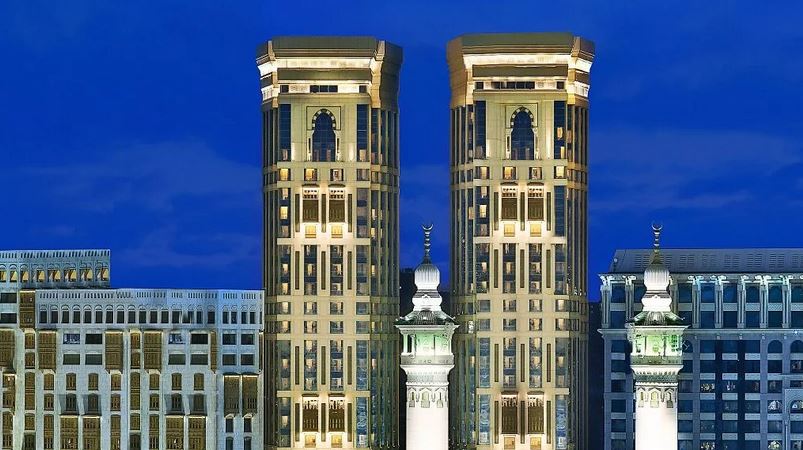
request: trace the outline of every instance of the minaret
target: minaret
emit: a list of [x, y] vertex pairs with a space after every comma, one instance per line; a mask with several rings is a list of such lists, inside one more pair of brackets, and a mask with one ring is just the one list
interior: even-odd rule
[[441, 298], [437, 290], [440, 279], [439, 269], [430, 260], [430, 237], [432, 226], [424, 226], [424, 258], [415, 271], [415, 282], [417, 290], [413, 298], [414, 310], [396, 321], [396, 325], [402, 334], [403, 346], [401, 357], [401, 367], [407, 374], [406, 392], [407, 424], [407, 450], [446, 450], [448, 446], [448, 374], [455, 364], [451, 346], [452, 336], [457, 326], [453, 319], [441, 310]]
[[677, 406], [678, 374], [682, 367], [682, 334], [686, 327], [681, 318], [671, 311], [671, 298], [667, 291], [670, 281], [669, 270], [662, 264], [660, 250], [660, 239], [661, 227], [653, 224], [654, 244], [652, 258], [644, 273], [644, 281], [646, 292], [642, 300], [643, 308], [626, 326], [631, 347], [631, 367], [633, 371], [635, 384], [635, 450], [677, 450]]

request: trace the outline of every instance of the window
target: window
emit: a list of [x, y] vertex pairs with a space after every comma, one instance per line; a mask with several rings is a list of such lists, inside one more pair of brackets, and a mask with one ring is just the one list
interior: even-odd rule
[[234, 333], [225, 333], [224, 332], [222, 341], [223, 345], [236, 345], [237, 343], [237, 335]]
[[152, 411], [158, 411], [159, 409], [159, 395], [157, 394], [151, 394], [149, 400], [149, 409]]
[[152, 390], [159, 390], [160, 388], [160, 376], [157, 374], [150, 374], [149, 377], [149, 388]]
[[94, 391], [98, 391], [99, 378], [97, 373], [90, 373], [88, 376], [88, 390]]
[[191, 336], [190, 343], [193, 344], [197, 345], [199, 344], [203, 345], [208, 344], [208, 334], [204, 333], [192, 333]]
[[539, 187], [532, 187], [528, 189], [527, 220], [544, 220], [544, 197], [543, 188]]
[[303, 190], [303, 202], [302, 221], [307, 222], [317, 222], [319, 219], [318, 194], [318, 190], [314, 188], [306, 189]]
[[331, 113], [327, 110], [323, 109], [318, 112], [313, 120], [312, 149], [311, 161], [336, 161], [336, 136], [334, 131], [335, 125], [334, 119]]
[[345, 190], [340, 188], [331, 188], [329, 192], [329, 222], [346, 222]]
[[316, 315], [317, 313], [317, 302], [305, 302], [304, 305], [304, 314], [307, 315]]
[[511, 120], [512, 129], [510, 139], [510, 151], [509, 158], [515, 160], [531, 160], [535, 159], [535, 149], [532, 114], [526, 108], [520, 108], [513, 116]]
[[171, 397], [171, 411], [174, 412], [182, 412], [183, 410], [183, 405], [182, 396], [179, 394], [172, 394]]
[[76, 388], [76, 374], [72, 373], [68, 373], [65, 378], [66, 388], [68, 390], [75, 390]]
[[338, 85], [310, 85], [310, 93], [338, 93]]
[[171, 385], [173, 390], [181, 390], [182, 388], [182, 377], [180, 373], [175, 373], [171, 375]]
[[517, 220], [518, 216], [517, 211], [518, 207], [517, 194], [517, 188], [512, 188], [502, 187], [502, 207], [501, 216], [502, 220]]
[[241, 337], [241, 345], [253, 345], [254, 343], [254, 335], [250, 333], [246, 333], [248, 334], [242, 334]]
[[204, 375], [201, 373], [195, 373], [194, 376], [193, 380], [194, 390], [199, 391], [205, 390], [204, 389]]
[[224, 354], [222, 358], [222, 364], [226, 366], [236, 365], [237, 364], [236, 359], [236, 355], [234, 354]]

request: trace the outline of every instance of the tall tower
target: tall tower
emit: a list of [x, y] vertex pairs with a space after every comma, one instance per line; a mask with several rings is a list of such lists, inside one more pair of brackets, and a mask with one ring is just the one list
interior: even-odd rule
[[568, 33], [467, 34], [450, 41], [447, 51], [451, 84], [451, 253], [452, 313], [461, 327], [455, 338], [456, 362], [450, 385], [452, 391], [451, 428], [453, 448], [567, 450], [588, 448], [586, 432], [587, 398], [587, 217], [589, 74], [595, 50], [591, 42]]
[[646, 292], [642, 299], [643, 309], [626, 326], [631, 348], [631, 366], [634, 375], [635, 393], [635, 432], [636, 450], [678, 450], [677, 417], [678, 374], [682, 367], [682, 334], [686, 327], [681, 319], [671, 311], [672, 300], [667, 290], [670, 283], [670, 271], [662, 264], [659, 243], [661, 228], [653, 225], [654, 247], [650, 263], [645, 270], [644, 281]]
[[415, 270], [415, 283], [418, 289], [413, 298], [414, 309], [411, 313], [397, 320], [396, 325], [402, 334], [403, 346], [401, 357], [401, 367], [407, 374], [406, 408], [407, 416], [406, 439], [408, 450], [446, 450], [448, 446], [448, 422], [449, 418], [448, 385], [448, 375], [454, 364], [451, 342], [454, 331], [457, 327], [453, 319], [441, 310], [441, 298], [437, 289], [440, 282], [439, 270], [430, 260], [430, 234], [433, 226], [424, 227], [424, 256], [422, 262]]
[[398, 336], [393, 324], [398, 315], [398, 164], [399, 160], [398, 93], [402, 50], [393, 44], [370, 37], [276, 37], [260, 47], [257, 58], [262, 92], [263, 152], [265, 332], [265, 440], [267, 448], [398, 448], [397, 423], [398, 413]]

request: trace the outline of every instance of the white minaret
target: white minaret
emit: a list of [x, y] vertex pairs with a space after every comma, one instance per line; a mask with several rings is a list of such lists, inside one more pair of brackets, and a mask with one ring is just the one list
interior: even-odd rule
[[430, 261], [430, 234], [432, 229], [432, 225], [424, 227], [424, 255], [422, 263], [415, 269], [415, 282], [417, 290], [413, 298], [414, 309], [411, 313], [397, 320], [396, 325], [402, 334], [403, 346], [401, 357], [401, 367], [407, 374], [406, 392], [407, 422], [406, 434], [408, 450], [446, 450], [448, 446], [448, 374], [455, 364], [451, 346], [452, 336], [457, 326], [453, 319], [441, 310], [441, 298], [437, 290], [440, 279], [439, 270]]
[[644, 282], [647, 291], [642, 299], [643, 309], [626, 325], [631, 346], [631, 367], [633, 371], [635, 384], [635, 450], [677, 450], [677, 395], [678, 385], [677, 376], [682, 367], [682, 334], [686, 327], [681, 319], [671, 311], [671, 298], [667, 291], [670, 281], [669, 270], [662, 264], [659, 243], [661, 227], [653, 224], [654, 244], [652, 258], [644, 273]]

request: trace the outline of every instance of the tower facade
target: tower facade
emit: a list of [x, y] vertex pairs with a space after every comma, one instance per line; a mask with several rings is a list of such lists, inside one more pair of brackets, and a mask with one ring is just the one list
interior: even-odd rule
[[277, 37], [259, 48], [257, 60], [261, 81], [263, 128], [264, 281], [266, 296], [265, 386], [266, 416], [265, 439], [268, 448], [397, 448], [398, 337], [393, 323], [398, 316], [398, 82], [402, 55], [400, 47], [369, 37]]
[[452, 313], [461, 327], [455, 335], [455, 369], [452, 373], [451, 431], [453, 448], [565, 450], [587, 448], [586, 421], [587, 374], [585, 368], [587, 341], [587, 216], [589, 77], [594, 52], [593, 43], [568, 33], [467, 34], [448, 43], [451, 90], [451, 255]]
[[672, 299], [668, 292], [670, 281], [669, 270], [662, 264], [659, 245], [660, 228], [654, 226], [654, 248], [650, 263], [644, 271], [644, 283], [646, 291], [642, 299], [643, 309], [626, 326], [631, 347], [630, 364], [633, 372], [635, 389], [635, 450], [678, 450], [677, 410], [678, 392], [678, 374], [683, 367], [682, 352], [682, 334], [686, 327], [681, 318], [672, 312]]
[[402, 336], [401, 368], [407, 373], [406, 394], [406, 441], [408, 450], [446, 450], [448, 446], [449, 397], [448, 392], [448, 375], [454, 364], [451, 342], [454, 331], [457, 327], [453, 319], [441, 310], [441, 298], [437, 289], [440, 282], [439, 270], [432, 263], [430, 257], [430, 235], [432, 227], [424, 227], [424, 257], [422, 263], [415, 269], [415, 282], [417, 290], [413, 298], [414, 310], [398, 320], [396, 324]]

